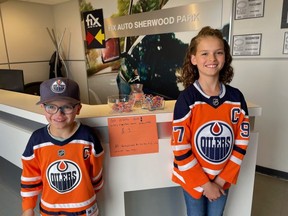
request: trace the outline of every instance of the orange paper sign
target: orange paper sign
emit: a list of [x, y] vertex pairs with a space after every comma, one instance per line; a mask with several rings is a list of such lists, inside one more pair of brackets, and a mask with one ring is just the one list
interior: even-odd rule
[[158, 134], [155, 115], [150, 115], [148, 116], [140, 116], [124, 117], [108, 118], [109, 141], [110, 151], [110, 157], [120, 156], [140, 154], [151, 153], [155, 153], [159, 152], [158, 138]]

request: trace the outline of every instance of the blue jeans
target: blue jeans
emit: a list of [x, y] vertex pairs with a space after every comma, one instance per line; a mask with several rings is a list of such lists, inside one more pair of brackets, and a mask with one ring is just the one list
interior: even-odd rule
[[204, 196], [203, 196], [199, 199], [194, 198], [188, 193], [184, 190], [183, 190], [186, 206], [187, 212], [187, 216], [222, 216], [225, 206], [227, 199], [228, 194], [228, 190], [225, 190], [226, 195], [222, 195], [221, 197], [216, 200], [211, 202]]

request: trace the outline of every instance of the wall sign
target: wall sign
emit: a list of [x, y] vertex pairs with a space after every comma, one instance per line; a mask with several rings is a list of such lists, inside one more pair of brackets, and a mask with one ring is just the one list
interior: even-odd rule
[[235, 0], [235, 20], [251, 18], [256, 18], [265, 16], [264, 15], [264, 4], [265, 4], [264, 0]]
[[152, 11], [143, 12], [120, 17], [113, 17], [105, 19], [104, 21], [106, 37], [109, 38], [144, 35], [151, 34], [157, 34], [175, 32], [193, 31], [197, 30], [202, 26], [208, 25], [220, 28], [221, 26], [221, 16], [219, 16], [219, 11], [221, 11], [222, 4], [221, 0], [214, 0], [212, 1], [207, 1], [203, 2], [195, 3], [188, 5]]
[[281, 24], [281, 28], [288, 28], [288, 0], [283, 0], [282, 15]]
[[233, 37], [232, 54], [235, 56], [258, 56], [260, 55], [260, 51], [261, 45], [262, 34], [249, 34], [245, 35], [234, 35]]
[[288, 32], [285, 32], [284, 35], [284, 39], [283, 50], [283, 54], [288, 54]]
[[103, 13], [102, 9], [98, 9], [92, 11], [84, 12], [83, 15], [85, 29], [86, 37], [86, 43], [87, 49], [101, 48], [105, 48], [105, 44], [104, 23]]

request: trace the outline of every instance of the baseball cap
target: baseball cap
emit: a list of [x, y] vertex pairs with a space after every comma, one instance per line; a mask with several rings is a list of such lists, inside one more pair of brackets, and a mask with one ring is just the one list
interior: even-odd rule
[[80, 103], [80, 92], [78, 84], [74, 81], [70, 79], [62, 77], [56, 77], [58, 78], [53, 78], [45, 81], [41, 83], [40, 88], [40, 101], [35, 104], [41, 104], [53, 101], [60, 100], [64, 99], [72, 102], [73, 103]]

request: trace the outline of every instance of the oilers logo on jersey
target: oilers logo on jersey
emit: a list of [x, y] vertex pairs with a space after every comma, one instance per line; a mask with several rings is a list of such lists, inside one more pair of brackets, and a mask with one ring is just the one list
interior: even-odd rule
[[57, 192], [61, 194], [69, 192], [76, 188], [79, 183], [80, 183], [81, 177], [81, 173], [80, 169], [77, 164], [76, 165], [73, 161], [67, 160], [58, 160], [53, 163], [48, 167], [46, 175], [47, 175], [47, 179], [51, 188], [52, 188]]
[[224, 162], [228, 159], [231, 154], [234, 141], [233, 133], [231, 128], [227, 123], [219, 121], [210, 121], [203, 125], [196, 131], [195, 138], [195, 143], [196, 149], [201, 157], [206, 161], [210, 163], [219, 164]]

